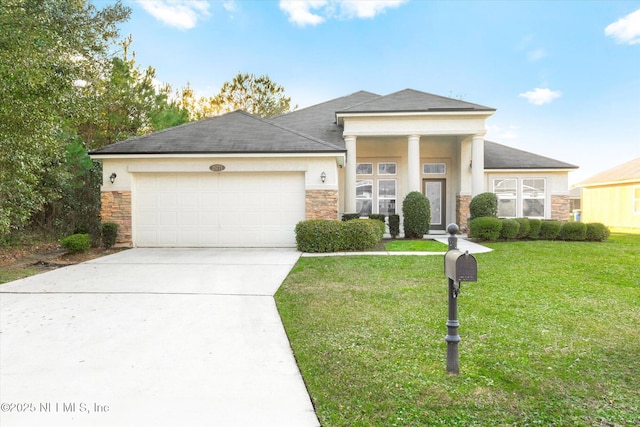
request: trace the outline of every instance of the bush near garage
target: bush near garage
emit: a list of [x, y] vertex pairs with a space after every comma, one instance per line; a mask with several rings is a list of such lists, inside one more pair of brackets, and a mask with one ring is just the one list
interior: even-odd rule
[[500, 237], [500, 233], [502, 226], [502, 222], [496, 217], [488, 216], [490, 217], [480, 217], [472, 219], [469, 224], [470, 233], [470, 237], [481, 240], [495, 241]]
[[68, 252], [75, 253], [85, 252], [89, 250], [91, 246], [89, 234], [75, 234], [62, 239], [60, 243], [62, 247], [66, 249]]
[[566, 222], [562, 224], [558, 238], [562, 240], [569, 241], [584, 241], [586, 237], [587, 226], [583, 223], [579, 222]]
[[308, 220], [299, 222], [295, 227], [297, 249], [304, 252], [321, 253], [344, 251], [364, 250], [372, 248], [381, 240], [384, 233], [384, 224], [378, 220], [364, 219], [353, 219], [348, 221], [328, 220]]
[[520, 227], [520, 223], [514, 219], [500, 219], [502, 226], [500, 230], [500, 238], [506, 240], [512, 240], [516, 238], [518, 234]]
[[589, 241], [597, 241], [601, 242], [606, 240], [609, 237], [610, 233], [609, 229], [602, 223], [586, 223], [586, 228], [587, 226], [585, 239]]
[[560, 232], [562, 225], [561, 221], [553, 220], [542, 220], [538, 238], [542, 240], [555, 240], [558, 236]]
[[117, 223], [108, 222], [102, 223], [101, 228], [101, 233], [102, 243], [103, 247], [107, 249], [113, 247], [115, 244], [117, 239], [118, 225]]

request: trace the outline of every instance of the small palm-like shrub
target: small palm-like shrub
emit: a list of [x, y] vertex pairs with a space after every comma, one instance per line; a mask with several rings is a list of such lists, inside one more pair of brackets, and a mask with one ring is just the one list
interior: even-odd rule
[[496, 217], [480, 217], [471, 220], [469, 224], [470, 232], [470, 237], [482, 240], [498, 240], [502, 226], [502, 222]]
[[404, 219], [404, 233], [406, 238], [421, 238], [429, 232], [431, 216], [429, 200], [422, 193], [415, 191], [408, 193], [404, 200], [402, 207]]
[[471, 219], [482, 217], [497, 217], [497, 196], [493, 193], [489, 192], [485, 192], [477, 195], [472, 199], [469, 207], [470, 211]]

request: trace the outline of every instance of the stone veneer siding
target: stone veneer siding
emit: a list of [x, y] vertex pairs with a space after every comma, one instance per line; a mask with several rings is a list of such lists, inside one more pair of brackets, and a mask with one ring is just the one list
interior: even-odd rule
[[307, 220], [316, 219], [329, 219], [334, 220], [338, 219], [338, 190], [306, 190], [305, 204], [306, 216], [305, 214]]
[[551, 195], [551, 219], [563, 221], [568, 221], [570, 218], [570, 195]]
[[468, 219], [470, 215], [470, 210], [469, 208], [472, 198], [470, 195], [456, 195], [456, 222], [459, 227], [460, 231], [464, 233], [468, 233]]
[[132, 243], [132, 218], [131, 191], [103, 191], [101, 194], [101, 222], [112, 222], [118, 224], [118, 233], [116, 243]]

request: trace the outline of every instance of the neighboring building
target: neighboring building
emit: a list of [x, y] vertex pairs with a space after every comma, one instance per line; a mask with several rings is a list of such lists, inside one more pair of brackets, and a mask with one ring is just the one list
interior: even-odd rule
[[600, 173], [576, 185], [582, 188], [581, 222], [600, 222], [617, 231], [625, 231], [640, 233], [640, 157]]
[[312, 218], [337, 219], [345, 212], [400, 214], [403, 199], [411, 191], [421, 191], [431, 200], [432, 230], [444, 230], [448, 223], [455, 222], [466, 229], [471, 197], [486, 191], [495, 191], [500, 201], [500, 216], [523, 216], [569, 220], [568, 172], [576, 166], [484, 140], [485, 120], [495, 113], [494, 108], [408, 89], [385, 96], [362, 91], [267, 120], [239, 111], [195, 122], [114, 144], [92, 152], [91, 157], [103, 161], [102, 220], [120, 223], [120, 241], [139, 246], [226, 246], [248, 247], [295, 246], [295, 223]]

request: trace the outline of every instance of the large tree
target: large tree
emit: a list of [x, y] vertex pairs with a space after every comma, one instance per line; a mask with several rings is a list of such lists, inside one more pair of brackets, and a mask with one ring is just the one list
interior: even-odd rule
[[265, 75], [257, 77], [253, 74], [245, 73], [239, 73], [229, 82], [225, 82], [219, 93], [214, 99], [214, 104], [217, 105], [220, 112], [228, 112], [240, 109], [253, 114], [266, 118], [273, 117], [291, 111], [291, 98], [285, 96], [285, 92], [284, 88], [271, 80], [268, 75]]
[[51, 166], [64, 160], [65, 148], [73, 137], [72, 124], [80, 121], [87, 108], [85, 95], [81, 88], [83, 82], [96, 81], [109, 54], [109, 49], [118, 38], [117, 24], [128, 20], [130, 11], [118, 1], [99, 10], [85, 0], [3, 0], [0, 4], [0, 238], [14, 228], [24, 225], [33, 213], [41, 208], [50, 195], [50, 189], [45, 182], [57, 180]]

